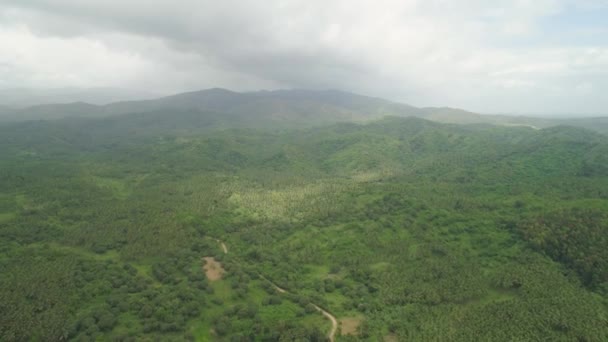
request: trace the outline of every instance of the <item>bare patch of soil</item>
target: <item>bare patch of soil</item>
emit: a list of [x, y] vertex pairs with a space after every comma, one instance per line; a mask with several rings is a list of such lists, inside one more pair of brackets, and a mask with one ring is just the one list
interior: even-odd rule
[[344, 318], [340, 319], [341, 333], [343, 335], [357, 335], [358, 333], [358, 328], [362, 321], [362, 318], [358, 317], [351, 317], [349, 318]]
[[216, 281], [221, 279], [225, 273], [225, 271], [222, 266], [220, 262], [216, 261], [213, 257], [203, 257], [204, 263], [203, 268], [209, 281]]

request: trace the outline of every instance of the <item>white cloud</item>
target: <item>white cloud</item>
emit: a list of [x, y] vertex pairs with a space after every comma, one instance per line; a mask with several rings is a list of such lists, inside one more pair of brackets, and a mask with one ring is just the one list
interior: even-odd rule
[[[104, 85], [131, 81], [144, 70], [150, 67], [136, 52], [113, 50], [99, 41], [82, 38], [67, 39], [55, 37], [40, 37], [33, 34], [25, 27], [8, 29], [0, 27], [0, 63], [3, 67], [1, 78], [4, 83], [12, 82], [25, 86], [88, 86], [92, 84]], [[12, 84], [3, 84], [9, 86]]]

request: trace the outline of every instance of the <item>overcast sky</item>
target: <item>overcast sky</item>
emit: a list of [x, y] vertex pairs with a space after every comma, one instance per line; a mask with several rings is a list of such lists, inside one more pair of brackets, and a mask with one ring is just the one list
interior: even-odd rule
[[388, 98], [420, 106], [453, 106], [481, 112], [548, 113], [608, 113], [608, 0], [274, 0], [0, 0], [0, 88], [29, 87], [120, 87], [169, 93], [213, 87], [247, 90], [286, 88], [335, 88]]

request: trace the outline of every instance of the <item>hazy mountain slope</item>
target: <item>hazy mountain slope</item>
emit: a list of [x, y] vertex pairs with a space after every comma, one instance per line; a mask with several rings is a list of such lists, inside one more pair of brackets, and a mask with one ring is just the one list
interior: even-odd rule
[[374, 119], [387, 115], [406, 116], [424, 114], [419, 110], [413, 107], [384, 100], [338, 91], [312, 91], [300, 90], [278, 91], [267, 91], [248, 93], [239, 93], [221, 89], [210, 89], [196, 92], [184, 93], [152, 100], [121, 102], [100, 106], [77, 104], [58, 104], [38, 106], [21, 110], [4, 117], [4, 121], [14, 121], [40, 119], [53, 119], [70, 116], [89, 117], [100, 117], [126, 114], [164, 111], [170, 116], [173, 111], [192, 110], [211, 111], [235, 115], [243, 118], [252, 117], [258, 119], [315, 123], [322, 122], [355, 121]]
[[310, 120], [324, 122], [369, 120], [387, 115], [409, 116], [422, 114], [419, 110], [413, 107], [388, 101], [335, 90], [321, 91], [293, 90], [266, 91], [247, 93], [238, 93], [223, 89], [211, 89], [200, 91], [180, 94], [155, 100], [119, 103], [109, 105], [104, 108], [104, 113], [113, 115], [134, 112], [143, 112], [152, 110], [171, 109], [186, 109], [209, 110], [237, 115], [243, 117], [253, 117], [261, 119], [276, 119], [286, 121], [292, 120], [299, 121]]
[[604, 134], [608, 134], [608, 117], [584, 118], [549, 118], [499, 115], [479, 114], [460, 109], [443, 107], [444, 108], [436, 108], [431, 107], [422, 109], [425, 113], [423, 117], [430, 120], [444, 123], [467, 124], [488, 124], [508, 126], [525, 126], [537, 129], [563, 125], [575, 126], [592, 130]]
[[171, 96], [151, 100], [120, 102], [111, 104], [104, 106], [101, 110], [101, 115], [117, 115], [129, 113], [140, 113], [161, 110], [185, 110], [200, 109], [224, 112], [229, 108], [242, 102], [248, 97], [247, 93], [242, 94], [222, 89], [210, 89], [200, 91], [183, 93]]
[[50, 104], [34, 106], [23, 110], [12, 110], [7, 113], [4, 118], [0, 118], [0, 120], [5, 119], [2, 121], [16, 121], [39, 120], [51, 120], [69, 117], [92, 117], [97, 116], [100, 111], [100, 107], [99, 106], [81, 102], [76, 103], [58, 104]]
[[83, 102], [100, 105], [121, 101], [152, 98], [159, 96], [152, 92], [127, 89], [111, 88], [68, 88], [46, 89], [20, 88], [13, 88], [11, 89], [0, 89], [0, 105], [3, 105], [16, 108], [23, 108], [45, 104]]
[[446, 107], [439, 108], [431, 107], [421, 109], [426, 113], [425, 117], [430, 120], [446, 123], [466, 124], [479, 123], [484, 123], [489, 121], [489, 118], [483, 115], [470, 112], [464, 110]]
[[567, 119], [560, 120], [565, 124], [584, 128], [596, 131], [604, 134], [608, 134], [608, 117], [596, 117], [594, 118]]
[[443, 107], [439, 108], [430, 107], [426, 108], [423, 108], [426, 114], [425, 118], [439, 122], [461, 124], [479, 124], [484, 123], [488, 124], [512, 126], [528, 126], [534, 128], [540, 128], [567, 124], [561, 120], [518, 116], [497, 115], [485, 114], [480, 114], [456, 108]]
[[499, 115], [483, 115], [459, 109], [445, 107], [439, 108], [418, 108], [377, 98], [370, 97], [334, 90], [317, 91], [309, 90], [284, 90], [241, 93], [216, 88], [206, 90], [184, 93], [150, 100], [118, 102], [102, 106], [83, 103], [57, 104], [42, 105], [13, 111], [0, 111], [0, 121], [15, 121], [49, 119], [56, 119], [64, 117], [105, 117], [136, 113], [154, 113], [158, 119], [163, 113], [169, 117], [183, 111], [193, 111], [222, 113], [228, 118], [242, 122], [233, 121], [231, 125], [240, 126], [246, 124], [266, 122], [291, 126], [353, 121], [365, 121], [388, 116], [414, 116], [445, 123], [468, 124], [487, 124], [511, 126], [529, 126], [533, 128], [542, 128], [560, 125], [569, 125], [587, 128], [603, 133], [608, 133], [608, 118], [554, 119]]

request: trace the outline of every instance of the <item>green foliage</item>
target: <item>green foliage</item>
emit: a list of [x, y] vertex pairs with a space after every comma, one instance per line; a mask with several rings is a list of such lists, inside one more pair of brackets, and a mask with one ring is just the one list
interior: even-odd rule
[[601, 211], [597, 209], [585, 209], [573, 208], [545, 214], [521, 224], [519, 230], [528, 241], [536, 248], [544, 252], [555, 260], [564, 263], [579, 274], [584, 284], [594, 288], [602, 287], [608, 289], [608, 238], [605, 234], [608, 230], [608, 216], [605, 211]]
[[[414, 119], [389, 118], [364, 125], [344, 124], [289, 130], [221, 129], [215, 117], [184, 110], [173, 124], [159, 112], [98, 120], [66, 120], [0, 125], [0, 340], [147, 340], [326, 341], [329, 323], [313, 305], [319, 305], [339, 318], [362, 317], [358, 336], [338, 336], [338, 340], [382, 340], [389, 335], [400, 340], [606, 340], [608, 284], [606, 225], [608, 208], [607, 138], [584, 130], [562, 127], [537, 131], [523, 127], [455, 126]], [[204, 275], [202, 257], [214, 257], [226, 271], [222, 279], [210, 282]], [[289, 291], [281, 294], [267, 280]], [[226, 243], [229, 253], [224, 253], [218, 239]]]

